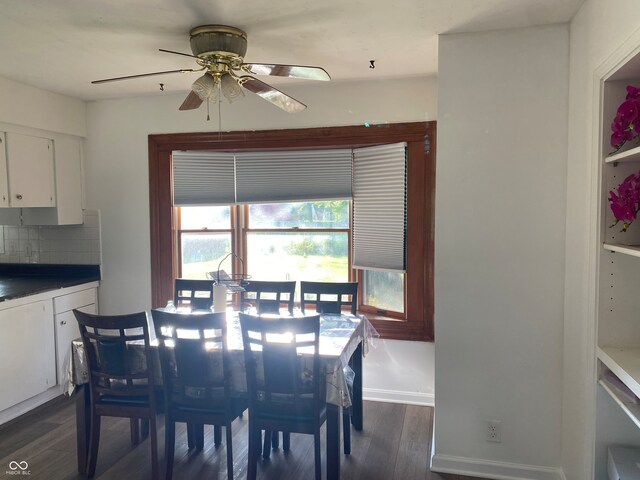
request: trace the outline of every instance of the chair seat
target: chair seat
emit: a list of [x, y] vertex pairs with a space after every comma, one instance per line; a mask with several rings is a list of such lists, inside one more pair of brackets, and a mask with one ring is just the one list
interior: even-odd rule
[[[287, 410], [281, 409], [276, 410], [272, 409], [268, 411], [258, 411], [256, 414], [257, 419], [262, 420], [275, 420], [284, 422], [303, 423], [313, 423], [317, 420], [313, 415], [313, 411], [299, 410], [293, 410], [291, 409]], [[326, 404], [321, 406], [319, 414], [320, 422], [323, 422], [326, 417]]]
[[103, 395], [96, 404], [103, 405], [119, 405], [126, 406], [124, 405], [133, 406], [149, 406], [149, 400], [148, 396], [125, 396]]
[[[172, 411], [176, 414], [182, 413], [186, 414], [205, 415], [221, 415], [225, 413], [224, 408], [218, 404], [206, 406], [207, 405], [180, 405], [172, 404]], [[246, 400], [232, 401], [231, 413], [235, 418], [239, 416], [249, 407]]]

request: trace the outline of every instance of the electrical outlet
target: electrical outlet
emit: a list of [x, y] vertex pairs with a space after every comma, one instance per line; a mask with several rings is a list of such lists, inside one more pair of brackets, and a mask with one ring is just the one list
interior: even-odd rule
[[494, 442], [499, 443], [501, 442], [501, 420], [491, 419], [493, 420], [487, 420], [486, 425], [486, 440], [490, 442]]

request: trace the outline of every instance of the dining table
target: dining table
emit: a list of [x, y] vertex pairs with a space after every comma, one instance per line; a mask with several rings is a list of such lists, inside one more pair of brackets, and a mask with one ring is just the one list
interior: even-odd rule
[[[320, 314], [319, 354], [326, 377], [326, 402], [327, 408], [326, 431], [327, 438], [326, 445], [327, 479], [340, 479], [340, 424], [342, 409], [351, 407], [351, 425], [358, 431], [363, 430], [362, 359], [368, 352], [373, 340], [377, 337], [377, 332], [364, 315], [340, 314]], [[66, 368], [65, 393], [76, 398], [77, 463], [79, 473], [86, 473], [89, 438], [90, 412], [90, 403], [89, 372], [82, 340], [78, 338], [71, 342], [71, 354]], [[232, 387], [235, 392], [247, 393], [242, 335], [237, 311], [229, 310], [226, 312], [227, 324], [227, 338], [232, 377]], [[156, 384], [162, 384], [157, 340], [155, 334], [152, 315], [149, 311], [147, 315], [152, 349], [151, 366]], [[303, 315], [298, 311], [294, 310], [293, 314], [283, 311], [281, 315]], [[352, 382], [347, 379], [352, 371], [353, 375]]]

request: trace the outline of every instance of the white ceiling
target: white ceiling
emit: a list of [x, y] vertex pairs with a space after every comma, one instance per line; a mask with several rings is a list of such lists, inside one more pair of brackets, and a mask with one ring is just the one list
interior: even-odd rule
[[[323, 66], [335, 81], [421, 75], [436, 75], [437, 71], [437, 34], [458, 33], [568, 22], [584, 0], [325, 0], [320, 2], [312, 0], [15, 0], [2, 2], [0, 13], [0, 76], [44, 89], [86, 100], [154, 94], [159, 94], [159, 83], [165, 83], [165, 91], [187, 91], [199, 74], [174, 74], [95, 85], [90, 80], [158, 71], [196, 67], [190, 58], [159, 52], [158, 48], [190, 53], [189, 30], [196, 26], [206, 24], [223, 24], [241, 28], [248, 33], [248, 49], [244, 61], [253, 62], [312, 65]], [[281, 84], [283, 79], [262, 78], [270, 83]], [[371, 59], [375, 60], [375, 69], [368, 68]]]

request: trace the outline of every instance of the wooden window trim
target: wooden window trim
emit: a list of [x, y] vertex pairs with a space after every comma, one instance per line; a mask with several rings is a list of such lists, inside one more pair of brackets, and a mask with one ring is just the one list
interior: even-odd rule
[[171, 152], [175, 150], [211, 150], [244, 151], [360, 147], [405, 141], [408, 146], [407, 262], [406, 320], [370, 318], [382, 338], [406, 340], [433, 341], [434, 289], [433, 269], [435, 192], [435, 157], [436, 121], [363, 126], [354, 126], [236, 132], [203, 132], [148, 135], [152, 306], [161, 307], [173, 294], [173, 283], [178, 271], [178, 260], [175, 255], [177, 238], [172, 200]]

